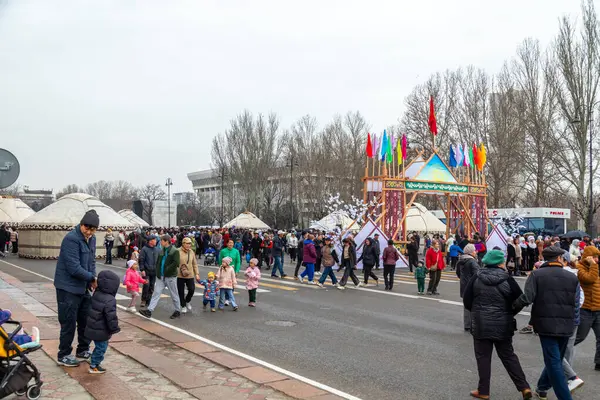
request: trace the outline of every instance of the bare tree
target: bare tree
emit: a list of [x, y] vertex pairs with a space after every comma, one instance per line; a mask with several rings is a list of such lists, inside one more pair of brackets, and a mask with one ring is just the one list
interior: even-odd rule
[[0, 189], [0, 196], [17, 196], [21, 189], [21, 187], [18, 183], [14, 183], [14, 184], [6, 188], [2, 189]]
[[69, 194], [76, 193], [80, 193], [84, 192], [84, 189], [75, 184], [69, 184], [58, 192], [56, 194], [56, 199], [59, 199], [64, 196]]
[[[589, 182], [594, 179], [600, 162], [600, 158], [590, 159], [589, 149], [592, 144], [597, 150], [600, 143], [598, 129], [598, 122], [594, 122], [592, 116], [598, 104], [598, 92], [600, 80], [600, 29], [593, 1], [588, 0], [582, 4], [582, 26], [579, 31], [570, 19], [565, 17], [561, 20], [558, 35], [550, 53], [551, 60], [546, 70], [546, 78], [556, 95], [561, 119], [555, 132], [556, 153], [553, 159], [557, 171], [568, 188], [574, 192], [576, 200], [572, 206], [580, 221], [580, 229], [584, 226], [591, 227], [594, 215], [599, 205], [590, 202], [592, 188]], [[573, 123], [576, 119], [579, 123]]]
[[88, 184], [85, 189], [86, 193], [96, 197], [102, 201], [107, 200], [112, 198], [112, 195], [114, 186], [114, 182], [101, 180], [96, 182]]
[[149, 183], [139, 189], [139, 196], [142, 201], [145, 215], [146, 215], [151, 226], [153, 224], [152, 217], [156, 201], [163, 201], [167, 199], [167, 196], [163, 189], [161, 185]]

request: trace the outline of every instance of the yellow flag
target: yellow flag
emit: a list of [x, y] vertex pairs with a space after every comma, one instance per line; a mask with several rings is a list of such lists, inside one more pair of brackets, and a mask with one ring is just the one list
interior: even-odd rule
[[396, 150], [397, 154], [398, 165], [402, 165], [403, 159], [401, 143], [400, 137], [399, 139], [398, 137]]

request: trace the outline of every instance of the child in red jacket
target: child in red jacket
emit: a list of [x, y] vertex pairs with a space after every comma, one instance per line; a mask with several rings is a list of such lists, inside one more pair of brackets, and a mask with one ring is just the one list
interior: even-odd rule
[[133, 313], [137, 312], [135, 306], [136, 300], [139, 295], [139, 284], [146, 284], [149, 282], [142, 278], [138, 271], [138, 263], [134, 260], [130, 260], [126, 263], [128, 267], [124, 281], [127, 291], [131, 296], [131, 300], [127, 309], [127, 311], [133, 312]]

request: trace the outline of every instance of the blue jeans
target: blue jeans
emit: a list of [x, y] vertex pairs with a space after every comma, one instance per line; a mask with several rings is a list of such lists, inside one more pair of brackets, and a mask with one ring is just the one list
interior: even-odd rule
[[545, 366], [537, 384], [538, 391], [547, 391], [553, 387], [556, 397], [560, 400], [573, 400], [563, 371], [562, 362], [568, 343], [570, 337], [555, 337], [540, 335], [539, 336], [543, 352], [544, 362]]
[[205, 298], [203, 300], [203, 305], [205, 306], [210, 303], [211, 310], [215, 308], [215, 301], [214, 299], [210, 300]]
[[582, 342], [586, 339], [588, 335], [590, 330], [593, 330], [596, 338], [596, 350], [594, 360], [595, 364], [600, 364], [600, 311], [592, 311], [585, 309], [580, 309], [580, 324], [578, 329], [576, 338], [575, 345], [577, 345]]
[[282, 256], [274, 256], [274, 265], [273, 267], [271, 276], [277, 276], [276, 273], [278, 269], [282, 278], [284, 274], [282, 260]]
[[108, 346], [108, 341], [94, 341], [94, 350], [91, 356], [90, 364], [90, 368], [96, 367], [100, 365], [104, 359], [104, 356], [107, 350]]
[[306, 263], [306, 266], [304, 271], [302, 272], [301, 277], [302, 278], [303, 278], [308, 275], [308, 278], [309, 282], [313, 281], [314, 277], [314, 270], [315, 264], [313, 263]]
[[219, 305], [219, 309], [223, 309], [224, 307], [224, 303], [226, 295], [229, 299], [232, 307], [236, 308], [237, 306], [233, 292], [233, 289], [220, 288], [220, 292]]
[[333, 271], [333, 267], [329, 267], [325, 267], [323, 272], [319, 280], [319, 283], [323, 284], [328, 276], [331, 277], [332, 282], [334, 285], [337, 284], [337, 279]]

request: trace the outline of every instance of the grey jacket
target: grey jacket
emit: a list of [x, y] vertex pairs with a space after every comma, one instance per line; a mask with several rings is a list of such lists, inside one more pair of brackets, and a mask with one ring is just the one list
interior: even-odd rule
[[152, 275], [156, 274], [156, 263], [161, 251], [157, 246], [154, 247], [144, 246], [140, 252], [139, 257], [139, 269], [141, 273], [143, 271]]

